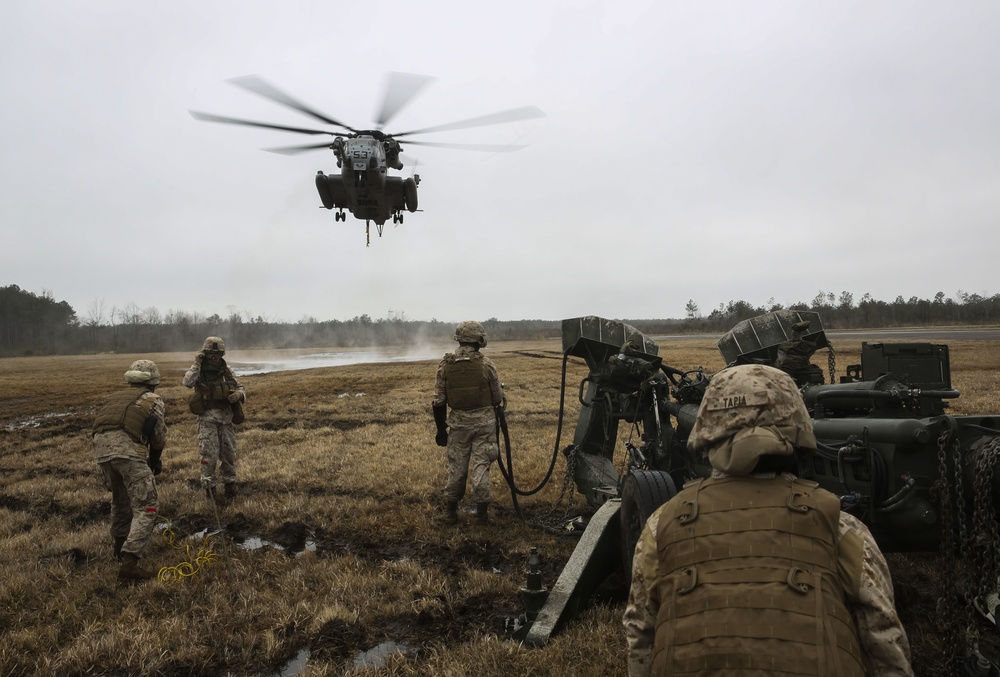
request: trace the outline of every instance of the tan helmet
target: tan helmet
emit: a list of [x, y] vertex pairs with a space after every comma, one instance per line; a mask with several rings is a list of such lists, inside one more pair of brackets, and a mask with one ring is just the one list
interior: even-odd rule
[[221, 337], [211, 336], [206, 338], [203, 344], [202, 351], [206, 353], [212, 352], [221, 354], [225, 354], [225, 345], [224, 341]]
[[480, 322], [472, 321], [462, 321], [456, 327], [454, 337], [455, 340], [461, 343], [476, 343], [481, 347], [485, 347], [487, 342], [485, 330]]
[[159, 385], [160, 381], [160, 374], [156, 364], [152, 360], [140, 359], [131, 364], [128, 371], [124, 375], [124, 379], [127, 383], [134, 384]]
[[816, 442], [812, 421], [793, 379], [783, 371], [769, 366], [754, 364], [731, 367], [716, 373], [711, 379], [701, 403], [688, 442], [690, 448], [706, 454], [712, 467], [732, 475], [746, 475], [751, 473], [762, 455], [793, 455], [797, 449], [816, 449]]

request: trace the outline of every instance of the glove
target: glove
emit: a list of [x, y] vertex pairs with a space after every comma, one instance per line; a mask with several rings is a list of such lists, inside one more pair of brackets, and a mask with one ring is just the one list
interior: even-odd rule
[[437, 432], [435, 438], [437, 446], [442, 447], [446, 447], [448, 443], [448, 434], [446, 420], [447, 413], [446, 406], [432, 406]]
[[162, 460], [161, 462], [162, 449], [150, 449], [147, 464], [150, 468], [154, 476], [159, 475], [162, 471]]
[[227, 399], [230, 403], [234, 404], [243, 401], [243, 393], [237, 390], [230, 394]]

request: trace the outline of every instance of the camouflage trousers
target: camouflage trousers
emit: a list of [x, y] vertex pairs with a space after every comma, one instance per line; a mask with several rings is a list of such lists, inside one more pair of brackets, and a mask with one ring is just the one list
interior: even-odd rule
[[236, 434], [233, 425], [220, 423], [202, 418], [198, 423], [198, 437], [201, 468], [200, 475], [203, 483], [214, 487], [216, 483], [216, 469], [218, 465], [223, 483], [236, 483]]
[[447, 484], [443, 492], [443, 497], [446, 502], [459, 502], [466, 493], [466, 485], [471, 476], [472, 491], [471, 498], [474, 503], [491, 503], [490, 466], [498, 457], [499, 447], [496, 437], [495, 426], [491, 425], [467, 429], [449, 429], [447, 452], [449, 476]]
[[98, 464], [101, 471], [104, 485], [112, 494], [110, 533], [114, 540], [125, 538], [121, 551], [140, 557], [151, 540], [153, 528], [158, 514], [158, 499], [154, 477], [146, 461], [134, 458], [114, 458]]

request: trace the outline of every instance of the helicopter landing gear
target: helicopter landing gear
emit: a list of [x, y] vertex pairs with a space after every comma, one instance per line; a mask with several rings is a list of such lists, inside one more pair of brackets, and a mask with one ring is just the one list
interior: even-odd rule
[[392, 217], [394, 225], [395, 224], [399, 224], [403, 223], [403, 217], [404, 215], [400, 213], [394, 213]]
[[335, 213], [335, 221], [346, 221], [346, 215], [342, 209]]

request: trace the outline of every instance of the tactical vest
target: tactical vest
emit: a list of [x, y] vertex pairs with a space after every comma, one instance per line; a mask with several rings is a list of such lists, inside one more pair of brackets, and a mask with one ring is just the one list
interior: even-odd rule
[[231, 407], [228, 399], [229, 395], [238, 390], [234, 376], [227, 366], [222, 374], [211, 380], [205, 380], [203, 373], [195, 386], [195, 391], [200, 397], [203, 409], [217, 408], [222, 409]]
[[733, 477], [700, 480], [686, 487], [663, 508], [656, 537], [661, 576], [656, 583], [660, 606], [657, 618], [652, 672], [658, 675], [715, 675], [782, 674], [851, 677], [866, 675], [855, 625], [844, 602], [844, 584], [838, 576], [838, 547], [839, 499], [810, 481], [777, 477], [770, 479]]
[[124, 430], [135, 443], [144, 444], [142, 430], [146, 420], [152, 412], [154, 399], [150, 398], [141, 399], [143, 394], [149, 391], [145, 388], [128, 388], [115, 393], [98, 411], [92, 427], [92, 436], [114, 430]]
[[447, 404], [454, 409], [469, 410], [492, 406], [492, 394], [489, 382], [489, 371], [482, 354], [478, 352], [472, 352], [466, 355], [446, 354], [444, 368]]

